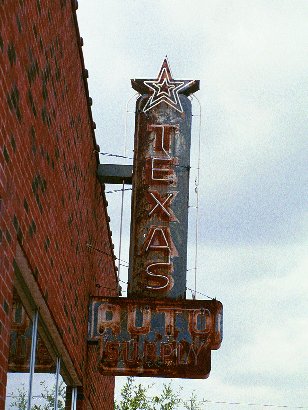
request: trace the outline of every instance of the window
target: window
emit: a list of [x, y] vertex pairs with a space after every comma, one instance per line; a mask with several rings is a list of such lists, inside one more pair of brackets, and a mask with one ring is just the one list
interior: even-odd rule
[[[57, 410], [61, 410], [65, 408], [66, 391], [66, 385], [61, 375], [61, 358], [56, 355], [51, 355], [43, 339], [40, 335], [40, 316], [36, 310], [30, 319], [15, 289], [12, 310], [12, 319], [10, 340], [9, 363], [6, 404], [6, 410], [31, 410], [35, 405], [35, 409], [46, 408]], [[71, 408], [76, 410], [76, 404], [77, 394], [73, 388], [72, 404]]]

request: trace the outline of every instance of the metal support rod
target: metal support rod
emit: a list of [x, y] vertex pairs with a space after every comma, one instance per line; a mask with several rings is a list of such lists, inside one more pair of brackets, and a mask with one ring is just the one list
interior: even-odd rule
[[122, 190], [121, 203], [121, 207], [120, 226], [120, 233], [119, 244], [119, 248], [118, 267], [118, 282], [120, 278], [121, 259], [122, 241], [122, 237], [123, 219], [124, 199], [124, 185], [125, 183], [123, 179], [122, 186]]
[[130, 111], [128, 109], [129, 104], [132, 99], [134, 98], [136, 99], [139, 95], [139, 93], [137, 93], [135, 94], [127, 100], [126, 104], [125, 115], [125, 123], [124, 140], [124, 156], [126, 156], [127, 152], [127, 136], [128, 120], [127, 122], [128, 115], [127, 115]]
[[32, 331], [31, 352], [30, 360], [29, 379], [29, 386], [28, 395], [27, 410], [31, 410], [32, 400], [32, 395], [33, 379], [35, 367], [35, 361], [36, 351], [37, 339], [38, 319], [38, 312], [37, 310], [34, 314], [33, 318]]
[[197, 176], [195, 182], [196, 204], [196, 209], [195, 232], [195, 264], [194, 271], [195, 269], [194, 280], [194, 290], [193, 299], [197, 298], [196, 297], [197, 289], [197, 280], [198, 258], [198, 253], [199, 225], [199, 193], [200, 173], [201, 151], [201, 116], [202, 114], [201, 109], [201, 105], [199, 100], [194, 94], [193, 97], [198, 102], [199, 108], [199, 119], [198, 142], [198, 149]]
[[59, 386], [59, 380], [60, 372], [61, 360], [58, 356], [56, 362], [56, 378], [55, 389], [55, 393], [54, 410], [58, 410], [58, 404]]
[[73, 387], [72, 390], [71, 406], [71, 410], [76, 410], [77, 394], [77, 387]]

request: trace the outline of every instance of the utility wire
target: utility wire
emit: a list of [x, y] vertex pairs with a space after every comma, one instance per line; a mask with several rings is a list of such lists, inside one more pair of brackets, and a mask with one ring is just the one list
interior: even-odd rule
[[[249, 406], [254, 406], [270, 408], [274, 408], [297, 409], [308, 409], [308, 406], [299, 406], [279, 405], [262, 403], [248, 403], [232, 401], [219, 401], [205, 400], [206, 399], [199, 401], [198, 402], [197, 406], [204, 404], [213, 404], [230, 405], [235, 406], [233, 405], [242, 406], [242, 405]], [[14, 395], [10, 395], [10, 394], [6, 396], [8, 397], [6, 398], [17, 398], [20, 396]], [[191, 404], [191, 400], [183, 400], [183, 403], [187, 404]], [[42, 399], [42, 397], [37, 395], [35, 395], [31, 398]]]
[[108, 194], [113, 193], [127, 191], [129, 191], [133, 189], [131, 188], [124, 188], [126, 189], [120, 188], [122, 189], [118, 189], [109, 191], [106, 191], [104, 192]]
[[[216, 298], [213, 298], [209, 296], [204, 293], [197, 291], [194, 289], [193, 289], [186, 287], [186, 291], [187, 290], [191, 291], [193, 295], [197, 293], [197, 294], [207, 297], [207, 298], [212, 300]], [[194, 296], [193, 299], [195, 299]]]
[[[198, 401], [198, 405], [205, 404], [209, 404], [209, 403], [213, 404], [232, 405], [232, 406], [236, 405], [240, 406], [244, 405], [247, 406], [254, 406], [270, 408], [277, 408], [298, 409], [308, 409], [308, 407], [306, 406], [298, 406], [280, 405], [261, 403], [247, 403], [235, 401], [216, 401], [208, 400], [202, 399], [204, 400]], [[182, 402], [190, 404], [192, 402], [189, 400], [185, 400]]]
[[111, 157], [122, 158], [133, 160], [133, 157], [129, 157], [125, 155], [114, 154], [106, 152], [100, 152], [100, 155]]
[[93, 246], [92, 244], [88, 243], [85, 245], [90, 249], [92, 249], [96, 251], [106, 255], [109, 256], [113, 257], [113, 258], [122, 262], [127, 263], [127, 262], [119, 258], [118, 258], [114, 255], [104, 251], [100, 249]]
[[[129, 267], [129, 263], [128, 262], [102, 250], [97, 248], [90, 244], [87, 244], [87, 247], [96, 251], [104, 254], [108, 256], [112, 256], [113, 257], [120, 262], [119, 264], [127, 268]], [[186, 287], [185, 289], [195, 293], [199, 294], [208, 298], [209, 299], [216, 299], [209, 296], [204, 293], [197, 291], [194, 289], [193, 289]], [[118, 281], [128, 285], [128, 282], [118, 279]], [[187, 269], [187, 271], [193, 270], [196, 268], [190, 268], [192, 269]], [[107, 289], [114, 290], [110, 288], [109, 288]]]

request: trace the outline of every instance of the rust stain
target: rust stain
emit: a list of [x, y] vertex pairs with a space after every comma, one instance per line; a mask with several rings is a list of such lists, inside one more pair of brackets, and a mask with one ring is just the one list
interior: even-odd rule
[[98, 368], [103, 375], [130, 375], [191, 378], [205, 378], [209, 376], [210, 366], [211, 350], [218, 349], [222, 340], [222, 304], [216, 300], [199, 301], [193, 300], [180, 301], [168, 300], [151, 300], [108, 297], [109, 298], [97, 298], [92, 301], [90, 312], [90, 319], [89, 342], [99, 342], [99, 355]]
[[134, 146], [135, 155], [134, 160], [130, 260], [128, 296], [135, 297], [185, 299], [186, 291], [188, 209], [190, 157], [191, 119], [191, 101], [185, 96], [181, 96], [181, 101], [184, 108], [185, 115], [163, 104], [155, 107], [144, 114], [143, 109], [149, 97], [145, 95], [137, 100], [135, 141]]

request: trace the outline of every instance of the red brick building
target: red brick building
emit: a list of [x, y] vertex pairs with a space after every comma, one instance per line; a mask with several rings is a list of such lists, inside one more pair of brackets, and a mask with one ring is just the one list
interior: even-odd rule
[[[104, 189], [97, 179], [98, 155], [87, 83], [87, 75], [82, 54], [82, 40], [79, 34], [76, 16], [77, 1], [67, 0], [1, 0], [0, 5], [0, 111], [1, 115], [0, 132], [0, 220], [1, 224], [0, 239], [0, 410], [5, 408], [7, 375], [9, 371], [23, 371], [33, 378], [37, 372], [55, 371], [56, 363], [60, 363], [60, 372], [67, 386], [66, 407], [72, 409], [71, 398], [77, 397], [77, 409], [113, 409], [114, 378], [101, 376], [96, 370], [97, 346], [87, 346], [88, 305], [91, 295], [117, 295], [117, 278]], [[34, 355], [35, 331], [37, 319], [39, 341]]]

